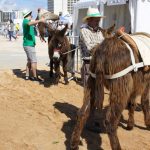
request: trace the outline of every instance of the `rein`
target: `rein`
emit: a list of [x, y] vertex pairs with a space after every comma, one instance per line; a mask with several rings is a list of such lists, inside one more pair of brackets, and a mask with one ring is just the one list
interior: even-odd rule
[[76, 48], [67, 52], [61, 54], [65, 55], [73, 51], [76, 51], [78, 49]]

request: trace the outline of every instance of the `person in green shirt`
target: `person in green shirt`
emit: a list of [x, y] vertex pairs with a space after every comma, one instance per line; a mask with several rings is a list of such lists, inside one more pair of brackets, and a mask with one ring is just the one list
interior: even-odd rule
[[[39, 20], [31, 21], [32, 17], [32, 11], [30, 11], [24, 14], [24, 19], [22, 24], [23, 28], [23, 47], [26, 53], [27, 57], [26, 73], [25, 80], [29, 80], [30, 79], [34, 81], [40, 81], [40, 79], [38, 79], [37, 74], [37, 61], [35, 48], [36, 42], [35, 38], [34, 25], [38, 24], [40, 22], [45, 22], [45, 20], [46, 19], [42, 18]], [[32, 72], [32, 78], [30, 75]]]

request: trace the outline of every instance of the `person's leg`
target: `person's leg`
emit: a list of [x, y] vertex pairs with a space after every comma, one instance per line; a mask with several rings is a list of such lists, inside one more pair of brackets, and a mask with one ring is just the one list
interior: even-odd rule
[[25, 46], [25, 50], [28, 58], [28, 62], [32, 62], [30, 63], [30, 67], [28, 64], [27, 70], [29, 68], [29, 70], [26, 71], [29, 72], [27, 71], [31, 72], [32, 76], [32, 78], [30, 75], [30, 79], [33, 81], [38, 81], [38, 82], [43, 80], [39, 79], [38, 80], [37, 71], [37, 61], [35, 47], [27, 46]]
[[16, 37], [13, 35], [13, 31], [11, 31], [11, 35], [16, 41]]
[[28, 80], [30, 75], [31, 65], [31, 63], [29, 62], [27, 62], [26, 69], [26, 77], [24, 77]]
[[27, 58], [26, 70], [25, 79], [28, 80], [30, 75], [31, 65], [30, 59], [29, 56], [29, 52], [28, 47], [25, 46], [23, 47], [26, 54]]
[[89, 75], [89, 65], [90, 67], [89, 62], [85, 61], [83, 63], [82, 72], [83, 84], [84, 88], [86, 86]]
[[18, 38], [18, 31], [16, 29], [15, 34], [16, 32], [16, 38]]
[[34, 78], [37, 78], [37, 62], [32, 62], [31, 64], [31, 68], [32, 74]]
[[31, 70], [33, 77], [31, 80], [34, 81], [39, 81], [37, 82], [41, 81], [42, 81], [42, 80], [38, 78], [37, 71], [37, 61], [35, 47], [29, 47], [30, 51], [30, 55], [31, 65]]
[[37, 61], [36, 54], [35, 47], [29, 47], [28, 45], [29, 52], [29, 56], [31, 63], [31, 72], [33, 77], [36, 78], [37, 78]]
[[11, 42], [11, 31], [8, 31], [9, 39]]

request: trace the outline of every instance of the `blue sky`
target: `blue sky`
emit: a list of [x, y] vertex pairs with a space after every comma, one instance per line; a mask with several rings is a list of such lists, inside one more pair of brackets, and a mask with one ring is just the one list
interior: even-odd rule
[[23, 10], [25, 9], [32, 10], [34, 14], [37, 12], [37, 8], [43, 8], [47, 9], [47, 0], [0, 0], [0, 9], [5, 10], [9, 10], [16, 9]]

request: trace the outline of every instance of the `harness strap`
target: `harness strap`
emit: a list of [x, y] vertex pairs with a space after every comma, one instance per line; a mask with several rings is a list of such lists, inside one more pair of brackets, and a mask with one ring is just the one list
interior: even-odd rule
[[144, 66], [144, 63], [142, 62], [140, 63], [138, 63], [134, 65], [132, 65], [125, 69], [119, 72], [112, 75], [106, 75], [104, 76], [106, 80], [107, 79], [113, 79], [121, 77], [125, 75], [130, 72], [136, 68], [140, 68]]
[[[107, 79], [113, 79], [121, 77], [125, 75], [135, 69], [134, 68], [134, 67], [139, 68], [143, 67], [144, 65], [144, 63], [143, 62], [135, 64], [135, 66], [132, 65], [125, 69], [119, 72], [112, 75], [105, 75], [104, 78]], [[89, 70], [89, 75], [90, 73], [91, 77], [96, 78], [96, 74], [95, 74], [90, 71]]]
[[[138, 68], [144, 67], [144, 63], [143, 62], [137, 63], [135, 62], [135, 58], [132, 50], [129, 45], [125, 42], [124, 42], [129, 50], [130, 52], [131, 59], [132, 65], [121, 71], [112, 75], [106, 75], [104, 76], [106, 80], [107, 79], [113, 79], [121, 77], [125, 75], [133, 70], [135, 71], [133, 72], [137, 72], [138, 70]], [[96, 78], [96, 74], [95, 74], [91, 72], [88, 73], [92, 76], [90, 77]]]
[[136, 65], [135, 58], [133, 52], [133, 51], [129, 45], [125, 42], [124, 42], [128, 49], [129, 49], [131, 58], [131, 61], [134, 69], [133, 69], [136, 73], [138, 70], [138, 69]]

